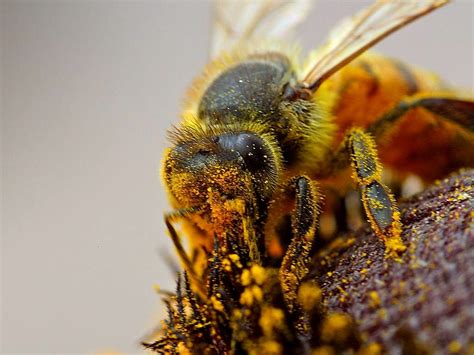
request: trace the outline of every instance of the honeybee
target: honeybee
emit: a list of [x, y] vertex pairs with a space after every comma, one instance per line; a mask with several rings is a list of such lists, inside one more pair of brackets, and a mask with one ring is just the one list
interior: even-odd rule
[[[383, 169], [391, 169], [400, 180], [408, 173], [417, 175], [425, 181], [431, 181], [461, 167], [474, 166], [474, 102], [444, 84], [435, 74], [365, 51], [394, 31], [446, 4], [446, 0], [399, 1], [380, 0], [338, 25], [329, 36], [329, 40], [300, 64], [298, 47], [280, 41], [302, 20], [309, 9], [307, 1], [217, 2], [210, 63], [191, 87], [186, 98], [180, 126], [170, 131], [172, 146], [165, 152], [162, 173], [174, 211], [165, 216], [165, 220], [185, 267], [191, 276], [199, 276], [199, 262], [216, 240], [225, 245], [228, 239], [237, 240], [248, 248], [250, 260], [265, 265], [284, 254], [285, 249], [293, 248], [295, 253], [308, 254], [317, 229], [323, 192], [337, 191], [343, 196], [354, 183], [360, 193], [364, 210], [372, 229], [385, 244], [388, 255], [395, 257], [405, 249], [401, 236], [400, 216], [394, 195], [382, 179]], [[191, 242], [193, 255], [187, 255], [174, 225], [180, 219]], [[282, 260], [283, 269], [292, 267], [287, 260]]]

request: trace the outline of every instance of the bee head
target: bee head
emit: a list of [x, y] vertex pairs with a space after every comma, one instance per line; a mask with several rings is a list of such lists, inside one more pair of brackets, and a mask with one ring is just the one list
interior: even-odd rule
[[260, 134], [249, 131], [224, 131], [220, 132], [216, 130], [206, 131], [201, 129], [188, 128], [175, 131], [172, 135], [174, 146], [168, 150], [164, 163], [164, 179], [169, 190], [181, 207], [187, 207], [203, 205], [208, 201], [210, 192], [216, 193], [223, 198], [241, 198], [245, 200], [252, 197], [262, 198], [269, 197], [273, 192], [276, 186], [280, 169], [280, 158], [276, 146], [271, 138], [264, 134]]

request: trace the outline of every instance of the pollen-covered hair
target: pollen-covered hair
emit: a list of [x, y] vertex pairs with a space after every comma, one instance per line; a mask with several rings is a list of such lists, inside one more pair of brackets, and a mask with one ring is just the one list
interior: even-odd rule
[[204, 125], [200, 123], [196, 118], [181, 127], [174, 127], [168, 131], [168, 136], [174, 147], [183, 146], [188, 147], [183, 152], [182, 159], [189, 157], [199, 151], [204, 151], [215, 152], [218, 146], [219, 137], [228, 136], [236, 136], [244, 134], [249, 134], [260, 140], [264, 145], [262, 148], [265, 152], [266, 165], [268, 169], [261, 169], [265, 174], [267, 180], [263, 182], [274, 188], [277, 186], [281, 174], [283, 162], [281, 149], [275, 138], [272, 134], [265, 130], [265, 127], [257, 122], [238, 122], [234, 124], [225, 126], [208, 124]]

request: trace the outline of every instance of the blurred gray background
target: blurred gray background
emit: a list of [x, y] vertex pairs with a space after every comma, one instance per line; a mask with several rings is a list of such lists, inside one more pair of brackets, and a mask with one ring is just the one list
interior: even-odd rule
[[[160, 250], [173, 250], [166, 236], [162, 215], [169, 207], [158, 174], [162, 151], [166, 146], [165, 129], [178, 121], [180, 101], [188, 84], [206, 63], [211, 21], [211, 3], [194, 1], [123, 2], [109, 1], [1, 1], [2, 182], [2, 272], [1, 313], [2, 353], [87, 353], [109, 349], [127, 353], [140, 352], [139, 339], [159, 322], [162, 306], [152, 287], [155, 282], [167, 289], [173, 289], [173, 277], [160, 257]], [[473, 2], [468, 0], [449, 5], [391, 36], [377, 47], [379, 51], [440, 73], [450, 83], [468, 88], [473, 88]], [[361, 1], [319, 1], [300, 32], [304, 49], [310, 49], [317, 45], [336, 21], [367, 4]]]

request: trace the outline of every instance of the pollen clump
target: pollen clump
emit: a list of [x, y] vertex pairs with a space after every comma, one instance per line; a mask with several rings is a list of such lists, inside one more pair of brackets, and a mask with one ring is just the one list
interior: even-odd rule
[[309, 312], [319, 305], [322, 297], [322, 292], [320, 288], [315, 283], [305, 282], [300, 287], [298, 291], [298, 302], [300, 303], [304, 310]]
[[395, 237], [393, 238], [388, 238], [385, 242], [385, 253], [386, 257], [391, 258], [392, 258], [397, 261], [401, 262], [400, 254], [404, 252], [407, 248], [399, 237]]
[[241, 294], [240, 301], [241, 304], [247, 306], [252, 306], [254, 302], [258, 302], [262, 301], [263, 297], [263, 293], [261, 288], [255, 285], [245, 288], [245, 289], [243, 293]]
[[322, 328], [322, 332], [321, 336], [323, 340], [328, 342], [332, 341], [343, 342], [349, 337], [351, 330], [352, 323], [351, 319], [348, 315], [344, 314], [334, 313], [336, 314], [330, 314], [323, 322]]
[[216, 298], [218, 297], [212, 296], [211, 297], [211, 303], [215, 310], [222, 312], [224, 309], [223, 305], [221, 301]]
[[267, 276], [264, 268], [260, 266], [255, 264], [250, 268], [250, 272], [253, 279], [257, 285], [262, 285], [265, 281]]
[[462, 349], [462, 345], [457, 341], [452, 341], [448, 346], [448, 351], [451, 353], [459, 353]]
[[380, 306], [381, 302], [379, 294], [375, 291], [371, 291], [370, 293], [369, 291], [370, 305], [371, 307], [376, 308]]
[[378, 355], [382, 354], [383, 348], [382, 350], [382, 346], [378, 343], [371, 343], [366, 346], [365, 346], [356, 354], [359, 355]]
[[263, 307], [259, 322], [260, 328], [261, 326], [262, 331], [265, 336], [271, 336], [274, 334], [274, 330], [279, 329], [284, 329], [284, 323], [285, 316], [283, 310], [273, 307]]
[[279, 355], [283, 353], [282, 348], [282, 347], [277, 341], [269, 340], [268, 341], [264, 341], [260, 343], [258, 349], [254, 349], [257, 351], [250, 352], [250, 354], [257, 355], [263, 354], [274, 355]]

